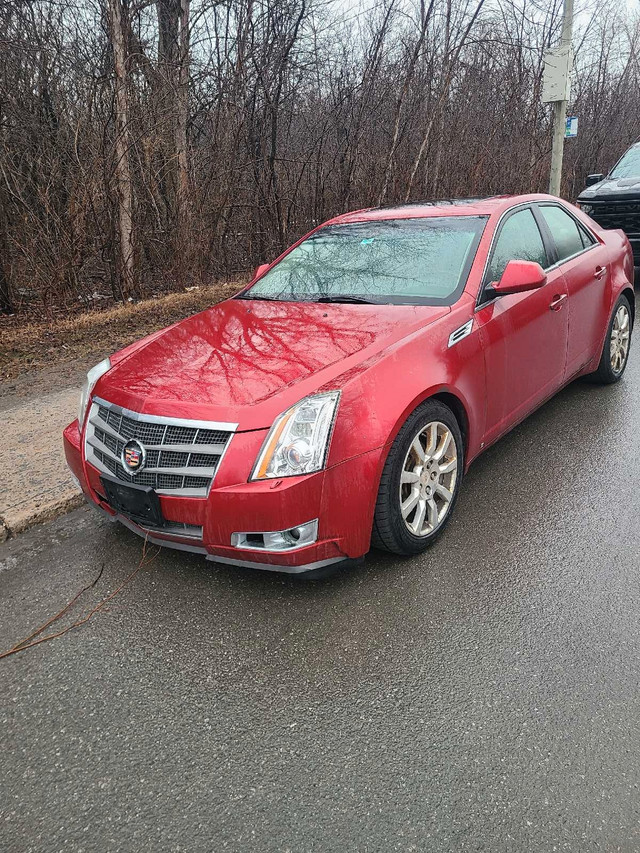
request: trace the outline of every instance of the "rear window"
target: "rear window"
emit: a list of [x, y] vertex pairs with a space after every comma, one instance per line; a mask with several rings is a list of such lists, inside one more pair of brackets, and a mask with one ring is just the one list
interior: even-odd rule
[[333, 298], [346, 297], [373, 302], [407, 304], [452, 304], [464, 287], [487, 217], [461, 215], [445, 217], [427, 217], [420, 219], [385, 220], [330, 226], [321, 229], [291, 251], [254, 286], [242, 294], [242, 298], [262, 298], [289, 301], [329, 301]]

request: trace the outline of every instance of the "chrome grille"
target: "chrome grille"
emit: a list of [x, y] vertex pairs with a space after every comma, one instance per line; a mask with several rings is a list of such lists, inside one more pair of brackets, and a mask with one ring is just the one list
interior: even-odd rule
[[[96, 397], [91, 406], [85, 433], [85, 452], [87, 460], [103, 473], [113, 476], [124, 482], [153, 487], [158, 493], [179, 496], [206, 497], [220, 462], [237, 424], [224, 424], [151, 416], [128, 411]], [[125, 444], [132, 439], [138, 440], [146, 450], [146, 466], [138, 473], [127, 473], [121, 463], [121, 455]]]
[[160, 455], [160, 464], [164, 467], [171, 467], [180, 468], [188, 466], [189, 452], [163, 451]]
[[209, 467], [212, 463], [214, 457], [210, 454], [200, 453], [191, 453], [190, 465], [193, 467]]

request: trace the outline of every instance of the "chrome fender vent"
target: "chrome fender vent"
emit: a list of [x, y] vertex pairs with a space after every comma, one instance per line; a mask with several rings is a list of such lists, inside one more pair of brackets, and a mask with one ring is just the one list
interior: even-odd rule
[[470, 334], [473, 326], [473, 318], [450, 334], [448, 342], [448, 349]]

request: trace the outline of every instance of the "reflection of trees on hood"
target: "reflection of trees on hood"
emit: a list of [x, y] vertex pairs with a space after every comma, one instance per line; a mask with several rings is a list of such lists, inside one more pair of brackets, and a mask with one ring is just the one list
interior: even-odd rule
[[[180, 376], [185, 383], [191, 383], [195, 400], [199, 383], [203, 387], [222, 374], [231, 397], [241, 399], [250, 382], [256, 401], [282, 385], [282, 377], [290, 376], [292, 381], [302, 373], [312, 373], [369, 345], [374, 341], [379, 327], [362, 328], [362, 316], [346, 311], [327, 317], [326, 306], [267, 303], [250, 303], [238, 300], [230, 302], [185, 321], [152, 345], [156, 350], [153, 381], [164, 378], [169, 386]], [[148, 380], [141, 374], [130, 387], [140, 393], [149, 393]]]

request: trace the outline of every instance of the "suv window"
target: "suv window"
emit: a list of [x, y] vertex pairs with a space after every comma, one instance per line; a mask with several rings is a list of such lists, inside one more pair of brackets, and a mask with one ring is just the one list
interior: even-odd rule
[[635, 177], [640, 175], [640, 146], [634, 145], [626, 152], [610, 173], [610, 178], [626, 178]]
[[503, 224], [494, 247], [487, 274], [486, 281], [490, 283], [498, 281], [502, 275], [507, 264], [511, 260], [523, 260], [537, 262], [544, 268], [549, 266], [545, 248], [537, 223], [531, 210], [526, 208], [511, 215]]
[[558, 255], [558, 261], [560, 262], [580, 252], [585, 248], [583, 238], [576, 222], [570, 215], [558, 206], [541, 205], [540, 210], [554, 239]]

